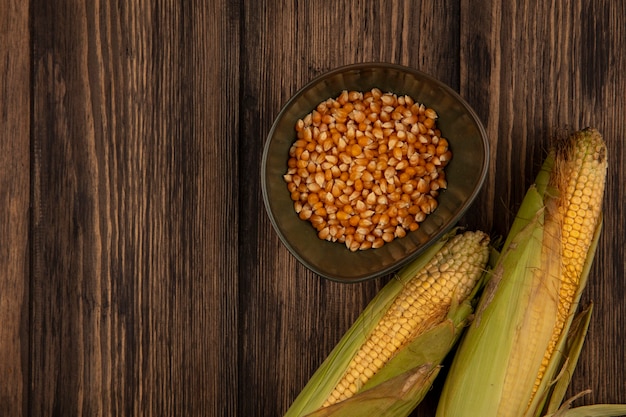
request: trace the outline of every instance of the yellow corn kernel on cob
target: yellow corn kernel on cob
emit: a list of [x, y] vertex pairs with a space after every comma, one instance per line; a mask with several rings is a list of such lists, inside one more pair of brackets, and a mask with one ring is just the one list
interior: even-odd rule
[[[568, 332], [592, 262], [601, 226], [601, 210], [607, 166], [605, 142], [596, 130], [586, 129], [576, 133], [547, 157], [534, 185], [528, 191], [500, 255], [493, 268], [493, 273], [478, 306], [475, 319], [468, 330], [455, 357], [438, 405], [437, 416], [543, 416], [545, 403], [554, 408], [556, 402], [549, 398], [554, 389], [554, 380], [566, 362], [564, 357]], [[571, 350], [571, 355], [577, 357], [578, 352]], [[581, 330], [578, 338], [585, 338]], [[578, 350], [582, 343], [574, 344]]]
[[471, 299], [475, 295], [489, 257], [489, 236], [482, 232], [467, 231], [459, 234], [454, 233], [444, 238], [407, 266], [379, 292], [313, 376], [287, 412], [286, 416], [358, 415], [362, 412], [399, 416], [408, 415], [424, 396], [439, 370], [439, 364], [452, 347], [472, 310]]
[[536, 379], [533, 394], [537, 392], [553, 353], [560, 339], [564, 328], [572, 313], [572, 305], [579, 288], [584, 265], [593, 240], [594, 232], [601, 219], [601, 210], [604, 193], [607, 166], [606, 147], [600, 133], [594, 129], [586, 129], [575, 133], [562, 151], [565, 155], [556, 159], [551, 186], [558, 190], [556, 197], [556, 211], [549, 212], [550, 219], [560, 231], [561, 249], [560, 257], [561, 263], [558, 311], [553, 333]]

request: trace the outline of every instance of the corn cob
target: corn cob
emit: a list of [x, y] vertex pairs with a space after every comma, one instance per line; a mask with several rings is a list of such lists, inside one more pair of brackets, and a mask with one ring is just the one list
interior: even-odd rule
[[476, 293], [489, 256], [489, 237], [484, 232], [468, 232], [446, 236], [407, 266], [379, 292], [313, 376], [287, 412], [286, 416], [360, 415], [359, 413], [400, 416], [409, 414], [424, 396], [438, 372], [440, 363], [456, 341], [472, 310], [471, 300]]
[[[605, 144], [600, 134], [591, 128], [574, 133], [565, 145], [558, 148], [548, 156], [533, 186], [527, 192], [477, 309], [476, 317], [461, 343], [444, 386], [436, 416], [540, 416], [547, 402], [552, 412], [561, 399], [549, 398], [555, 378], [566, 362], [564, 357], [568, 332], [592, 262], [601, 226], [601, 209], [607, 165]], [[578, 343], [572, 352], [577, 358]], [[565, 391], [559, 388], [559, 396]]]
[[593, 241], [594, 232], [601, 219], [601, 209], [604, 191], [607, 166], [606, 151], [603, 139], [597, 130], [588, 129], [575, 133], [571, 139], [575, 146], [570, 146], [563, 150], [567, 155], [555, 161], [554, 185], [558, 190], [556, 205], [557, 209], [550, 221], [554, 222], [561, 232], [562, 251], [561, 256], [562, 264], [557, 318], [553, 333], [537, 376], [533, 392], [533, 396], [537, 392], [540, 383], [570, 315], [580, 284], [584, 264]]

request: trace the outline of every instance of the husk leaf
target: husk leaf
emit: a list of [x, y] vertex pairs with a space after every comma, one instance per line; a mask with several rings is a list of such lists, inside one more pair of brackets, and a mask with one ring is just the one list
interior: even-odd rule
[[[578, 360], [587, 332], [592, 311], [592, 305], [590, 305], [578, 314], [575, 322], [571, 321], [567, 323], [564, 329], [561, 343], [558, 350], [563, 351], [564, 355], [560, 356], [559, 360], [555, 359], [551, 361], [550, 366], [547, 371], [553, 379], [558, 372], [560, 376], [552, 389], [546, 388], [546, 398], [547, 404], [544, 411], [537, 405], [535, 415], [538, 416], [556, 411], [560, 407], [570, 382]], [[601, 216], [596, 227], [585, 261], [580, 279], [580, 283], [574, 298], [570, 311], [570, 317], [574, 317], [580, 301], [581, 296], [586, 286], [593, 261], [594, 260], [599, 239], [603, 226], [603, 220]], [[564, 366], [565, 359], [567, 362], [567, 368], [564, 373], [557, 370]]]
[[590, 304], [578, 314], [571, 324], [567, 337], [564, 358], [562, 365], [563, 368], [557, 377], [551, 390], [547, 398], [547, 403], [545, 411], [537, 411], [536, 416], [541, 416], [547, 413], [551, 414], [557, 411], [562, 405], [580, 354], [586, 336], [590, 321], [593, 306]]
[[430, 387], [441, 367], [430, 364], [425, 364], [411, 369], [379, 384], [376, 388], [360, 392], [352, 397], [330, 406], [317, 410], [306, 417], [353, 417], [360, 416], [393, 417], [409, 415], [424, 395], [424, 387]]
[[622, 404], [598, 404], [596, 405], [582, 406], [568, 409], [564, 409], [552, 414], [545, 416], [548, 417], [615, 417], [626, 416], [626, 405]]
[[[364, 342], [369, 334], [407, 282], [422, 268], [427, 264], [452, 236], [453, 237], [459, 229], [455, 228], [430, 247], [416, 259], [400, 270], [398, 274], [382, 288], [363, 311], [312, 376], [306, 385], [296, 398], [286, 413], [284, 417], [298, 417], [307, 415], [319, 409], [342, 376], [350, 361]], [[409, 369], [415, 367], [420, 364], [415, 363]]]
[[[436, 416], [487, 416], [497, 414], [493, 404], [500, 404], [503, 393], [498, 387], [503, 387], [507, 366], [518, 339], [520, 326], [524, 326], [526, 307], [532, 300], [536, 289], [527, 275], [541, 267], [541, 253], [543, 234], [543, 210], [542, 195], [532, 185], [528, 191], [514, 223], [516, 232], [508, 236], [476, 311], [476, 317], [462, 339], [444, 386]], [[489, 386], [493, 389], [477, 389], [481, 386]], [[535, 358], [535, 362], [540, 362], [541, 358]]]

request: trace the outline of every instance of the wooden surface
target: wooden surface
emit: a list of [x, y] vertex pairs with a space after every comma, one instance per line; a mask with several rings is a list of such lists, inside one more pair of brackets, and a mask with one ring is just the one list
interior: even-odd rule
[[[351, 286], [331, 283], [306, 270], [283, 248], [263, 209], [259, 179], [261, 150], [274, 117], [292, 94], [317, 75], [341, 65], [366, 61], [394, 62], [425, 71], [451, 85], [474, 107], [487, 128], [492, 151], [488, 178], [478, 199], [461, 224], [504, 235], [554, 136], [587, 126], [599, 128], [608, 143], [610, 167], [605, 203], [605, 227], [584, 300], [596, 303], [590, 331], [569, 393], [591, 388], [593, 392], [575, 403], [626, 402], [626, 313], [625, 260], [626, 96], [626, 2], [579, 0], [557, 2], [409, 1], [155, 1], [1, 0], [0, 5], [0, 338], [0, 416], [280, 416], [349, 325], [389, 277]], [[413, 415], [431, 416], [437, 387]]]

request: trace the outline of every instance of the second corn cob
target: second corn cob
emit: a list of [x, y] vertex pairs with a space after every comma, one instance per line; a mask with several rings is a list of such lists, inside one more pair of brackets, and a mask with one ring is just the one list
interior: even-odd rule
[[364, 415], [391, 416], [406, 416], [413, 410], [427, 392], [439, 370], [440, 363], [455, 343], [473, 308], [471, 301], [477, 290], [489, 256], [489, 238], [484, 232], [467, 232], [447, 236], [406, 267], [379, 292], [313, 376], [287, 412], [286, 416]]

